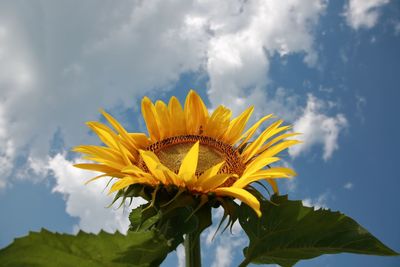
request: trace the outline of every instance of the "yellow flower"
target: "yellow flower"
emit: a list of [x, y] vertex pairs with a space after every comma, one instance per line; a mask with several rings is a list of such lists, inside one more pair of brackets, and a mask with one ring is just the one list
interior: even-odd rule
[[248, 190], [251, 183], [262, 180], [268, 182], [277, 194], [278, 188], [275, 179], [292, 177], [296, 174], [292, 169], [284, 167], [269, 167], [269, 165], [280, 160], [276, 155], [283, 150], [300, 142], [296, 140], [286, 140], [286, 138], [296, 135], [296, 133], [283, 133], [290, 129], [290, 126], [281, 126], [283, 121], [279, 120], [271, 124], [257, 137], [253, 137], [260, 126], [268, 119], [272, 118], [272, 114], [265, 116], [244, 132], [247, 123], [253, 111], [253, 107], [249, 108], [237, 117], [231, 120], [231, 110], [221, 105], [216, 108], [210, 115], [203, 101], [192, 89], [187, 96], [183, 108], [175, 96], [171, 98], [168, 104], [157, 100], [154, 105], [148, 97], [142, 99], [142, 112], [148, 131], [149, 136], [143, 133], [131, 133], [125, 130], [120, 123], [105, 111], [101, 111], [114, 130], [104, 124], [97, 122], [86, 123], [99, 137], [105, 146], [82, 145], [74, 148], [74, 151], [86, 154], [85, 159], [93, 161], [98, 163], [84, 163], [75, 165], [76, 167], [103, 173], [88, 181], [107, 176], [119, 178], [111, 187], [110, 192], [125, 190], [132, 184], [143, 184], [155, 187], [159, 185], [173, 185], [198, 195], [212, 193], [219, 197], [234, 197], [249, 205], [259, 216], [261, 215], [259, 200]]

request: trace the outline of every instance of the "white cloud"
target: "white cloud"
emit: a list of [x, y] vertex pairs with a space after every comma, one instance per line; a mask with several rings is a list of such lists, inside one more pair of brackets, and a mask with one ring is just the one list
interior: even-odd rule
[[390, 0], [350, 0], [346, 6], [344, 15], [349, 26], [356, 30], [362, 28], [371, 28], [375, 26], [378, 21], [380, 14], [379, 8], [389, 3]]
[[295, 179], [286, 179], [284, 182], [284, 184], [288, 193], [293, 193], [297, 190], [298, 186], [298, 179], [294, 178]]
[[178, 246], [176, 250], [178, 261], [178, 267], [185, 267], [185, 249], [183, 245], [182, 244]]
[[241, 249], [246, 243], [246, 239], [242, 234], [230, 235], [230, 232], [229, 235], [224, 235], [219, 238], [218, 243], [215, 248], [215, 257], [213, 262], [211, 266], [214, 267], [230, 267], [235, 256], [237, 251], [241, 251]]
[[347, 182], [346, 185], [345, 183], [343, 187], [348, 190], [351, 190], [354, 186], [355, 185], [351, 182]]
[[111, 202], [114, 196], [108, 196], [105, 187], [107, 183], [107, 179], [101, 179], [85, 186], [84, 184], [94, 173], [78, 169], [72, 166], [75, 162], [68, 161], [63, 155], [59, 154], [49, 160], [47, 168], [54, 175], [56, 182], [53, 192], [59, 193], [64, 196], [66, 203], [66, 211], [69, 215], [79, 218], [79, 223], [75, 228], [90, 232], [97, 232], [104, 228], [105, 231], [112, 232], [118, 230], [125, 234], [129, 226], [129, 221], [128, 216], [132, 208], [145, 202], [138, 197], [128, 209], [112, 207], [106, 208]]
[[[83, 123], [88, 120], [96, 120], [99, 107], [134, 106], [138, 96], [157, 88], [169, 88], [172, 82], [176, 81], [183, 72], [198, 71], [205, 60], [206, 45], [203, 41], [204, 33], [198, 34], [196, 28], [186, 20], [192, 4], [180, 2], [148, 1], [136, 4], [129, 1], [122, 1], [114, 5], [93, 1], [81, 6], [79, 12], [74, 12], [74, 20], [66, 19], [75, 8], [76, 3], [66, 2], [55, 5], [52, 1], [40, 3], [34, 2], [24, 3], [24, 8], [20, 8], [18, 3], [11, 4], [2, 3], [0, 7], [0, 45], [1, 49], [0, 64], [0, 103], [3, 107], [6, 120], [9, 124], [8, 131], [17, 149], [29, 145], [33, 156], [45, 157], [48, 151], [50, 139], [58, 127], [62, 128], [67, 146], [79, 143], [88, 138]], [[13, 14], [14, 18], [4, 13]]]
[[[88, 1], [76, 11], [76, 3], [69, 1], [56, 4], [52, 1], [32, 2], [0, 2], [0, 126], [7, 125], [0, 128], [0, 160], [4, 174], [0, 176], [0, 186], [4, 186], [17, 151], [28, 147], [29, 166], [32, 172], [42, 175], [39, 163], [48, 161], [49, 141], [58, 128], [62, 130], [66, 149], [81, 143], [93, 143], [84, 126], [84, 121], [97, 120], [99, 107], [109, 108], [133, 106], [137, 108], [138, 98], [144, 94], [154, 94], [153, 89], [169, 90], [183, 73], [190, 72], [209, 75], [208, 95], [212, 108], [221, 103], [232, 107], [236, 114], [250, 104], [257, 105], [256, 117], [271, 111], [291, 121], [298, 119], [300, 108], [297, 102], [298, 96], [280, 87], [274, 92], [267, 92], [270, 57], [277, 54], [283, 57], [295, 53], [303, 54], [305, 65], [316, 66], [318, 55], [314, 48], [314, 29], [326, 6], [325, 0], [288, 1], [233, 1], [227, 2], [205, 1], [160, 1], [156, 0], [136, 2], [125, 0], [116, 3]], [[100, 194], [102, 181], [96, 186], [80, 187], [86, 175], [67, 166], [72, 163], [59, 155], [50, 159], [48, 168], [53, 171], [57, 184], [54, 190], [65, 195], [68, 213], [81, 219], [79, 227], [86, 229], [125, 229], [126, 221], [120, 211], [103, 210], [108, 198]], [[315, 108], [310, 114], [326, 124], [320, 135], [307, 145], [322, 144], [326, 147], [324, 157], [328, 158], [336, 147], [338, 132], [345, 121], [344, 116], [329, 117], [319, 114]], [[69, 175], [74, 177], [70, 184], [66, 178]], [[73, 10], [74, 20], [69, 18]]]
[[400, 33], [400, 21], [394, 21], [393, 23], [395, 37], [396, 35], [397, 37]]
[[[101, 3], [91, 1], [80, 7], [79, 12], [75, 12], [76, 3], [68, 2], [55, 4], [51, 1], [38, 2], [25, 2], [23, 8], [16, 2], [0, 3], [0, 123], [0, 162], [2, 166], [0, 177], [0, 187], [4, 187], [12, 168], [15, 151], [29, 149], [29, 158], [36, 162], [46, 159], [49, 149], [50, 140], [59, 127], [63, 131], [67, 150], [74, 145], [87, 142], [92, 137], [88, 136], [84, 121], [97, 120], [99, 107], [111, 108], [117, 106], [136, 106], [138, 97], [157, 88], [169, 89], [182, 73], [199, 71], [204, 65], [207, 45], [204, 40], [208, 35], [201, 27], [201, 21], [189, 17], [192, 6], [189, 2], [163, 1], [149, 1], [135, 4], [130, 1], [121, 1], [117, 4]], [[69, 14], [74, 9], [74, 20], [69, 20]]]
[[355, 95], [356, 101], [356, 112], [355, 116], [359, 118], [362, 123], [366, 122], [365, 121], [364, 111], [366, 104], [367, 106], [367, 101], [365, 97], [357, 94]]
[[[238, 113], [250, 104], [254, 104], [260, 113], [266, 113], [261, 107], [270, 107], [269, 102], [277, 103], [263, 89], [268, 84], [269, 58], [275, 54], [284, 55], [296, 53], [305, 53], [304, 61], [310, 65], [315, 65], [317, 58], [317, 54], [313, 47], [313, 28], [318, 21], [319, 17], [325, 10], [325, 1], [311, 1], [259, 1], [247, 2], [245, 6], [230, 6], [230, 8], [217, 8], [215, 12], [215, 18], [210, 26], [214, 31], [215, 36], [209, 43], [207, 69], [210, 79], [210, 87], [208, 93], [211, 104], [215, 107], [221, 103], [234, 108], [234, 113]], [[280, 112], [284, 113], [289, 109], [283, 108]], [[285, 107], [284, 103], [278, 102], [281, 107]]]
[[292, 157], [296, 157], [302, 153], [307, 152], [309, 149], [317, 144], [323, 144], [323, 159], [328, 160], [332, 155], [334, 151], [338, 149], [338, 138], [341, 131], [346, 128], [348, 124], [346, 119], [343, 114], [338, 114], [335, 116], [331, 117], [325, 114], [321, 113], [326, 108], [327, 104], [310, 94], [309, 94], [306, 108], [305, 108], [301, 117], [294, 122], [293, 131], [296, 132], [303, 133], [296, 139], [302, 140], [303, 143], [292, 147], [289, 149], [289, 153]]
[[13, 162], [15, 154], [15, 149], [12, 140], [9, 138], [7, 130], [8, 127], [3, 114], [3, 108], [1, 104], [0, 105], [0, 167], [1, 165], [0, 172], [0, 189], [5, 187], [6, 185], [6, 180], [5, 178], [9, 175], [11, 171], [13, 166]]
[[238, 221], [235, 222], [232, 228], [232, 234], [229, 228], [223, 233], [221, 232], [223, 228], [227, 224], [227, 219], [224, 223], [218, 233], [216, 233], [217, 228], [220, 221], [222, 217], [224, 212], [221, 207], [217, 209], [213, 209], [213, 221], [216, 222], [214, 225], [205, 230], [205, 231], [202, 235], [202, 243], [206, 245], [205, 251], [211, 250], [215, 252], [215, 255], [211, 265], [213, 267], [225, 267], [230, 266], [236, 254], [235, 251], [239, 250], [246, 244], [247, 240], [241, 227]]
[[327, 203], [327, 201], [329, 197], [329, 193], [322, 193], [315, 199], [310, 198], [306, 198], [303, 200], [302, 201], [303, 205], [309, 207], [314, 207], [316, 210], [322, 208], [322, 209], [326, 209], [328, 208]]
[[67, 149], [73, 145], [86, 142], [89, 138], [83, 125], [85, 121], [97, 119], [99, 107], [129, 106], [136, 105], [138, 97], [156, 88], [169, 89], [182, 73], [205, 71], [210, 79], [209, 98], [213, 107], [222, 102], [235, 108], [236, 113], [249, 104], [258, 104], [258, 114], [264, 113], [265, 100], [279, 113], [289, 114], [294, 111], [286, 107], [291, 96], [279, 99], [279, 94], [267, 94], [264, 88], [268, 81], [269, 57], [277, 53], [281, 55], [304, 53], [306, 63], [313, 66], [317, 58], [313, 46], [313, 29], [325, 8], [325, 0], [294, 1], [288, 2], [261, 1], [247, 2], [237, 1], [220, 3], [212, 1], [146, 1], [134, 4], [127, 0], [112, 4], [89, 1], [75, 13], [74, 20], [67, 20], [71, 10], [75, 10], [75, 2], [65, 2], [56, 5], [51, 1], [24, 3], [24, 9], [16, 2], [1, 3], [0, 8], [0, 76], [0, 101], [8, 128], [8, 136], [16, 150], [28, 146], [32, 157], [46, 157], [49, 149], [49, 141], [59, 126], [64, 134]]

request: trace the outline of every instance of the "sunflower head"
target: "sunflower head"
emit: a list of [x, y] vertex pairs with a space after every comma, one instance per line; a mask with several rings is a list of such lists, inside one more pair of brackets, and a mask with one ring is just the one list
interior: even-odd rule
[[100, 111], [112, 127], [95, 121], [86, 124], [97, 134], [104, 145], [100, 146], [86, 145], [75, 147], [74, 151], [86, 154], [84, 158], [91, 162], [76, 164], [76, 167], [99, 172], [99, 175], [88, 181], [104, 177], [110, 177], [115, 180], [110, 189], [110, 193], [118, 191], [115, 198], [141, 196], [150, 201], [151, 205], [160, 207], [165, 206], [183, 195], [194, 197], [193, 205], [223, 206], [227, 212], [227, 204], [234, 199], [238, 199], [248, 205], [260, 216], [260, 208], [259, 199], [263, 197], [251, 184], [256, 182], [267, 183], [271, 186], [274, 193], [279, 193], [276, 179], [293, 177], [295, 173], [291, 168], [270, 166], [280, 160], [277, 154], [300, 141], [286, 139], [298, 134], [289, 131], [291, 126], [282, 126], [283, 120], [274, 121], [256, 136], [256, 132], [268, 120], [273, 118], [272, 114], [266, 115], [245, 131], [246, 125], [253, 111], [253, 107], [249, 107], [238, 116], [232, 119], [232, 111], [223, 106], [219, 106], [210, 114], [202, 100], [196, 92], [192, 90], [188, 93], [183, 108], [176, 97], [172, 97], [167, 104], [159, 100], [154, 103], [146, 97], [141, 101], [142, 112], [149, 134], [128, 132], [120, 123], [105, 111]]

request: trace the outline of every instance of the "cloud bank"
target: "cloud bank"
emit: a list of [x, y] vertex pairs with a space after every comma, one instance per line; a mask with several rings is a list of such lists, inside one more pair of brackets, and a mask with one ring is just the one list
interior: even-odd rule
[[283, 57], [300, 53], [306, 66], [315, 67], [318, 62], [318, 52], [315, 48], [314, 32], [320, 17], [324, 14], [327, 3], [322, 0], [284, 1], [231, 1], [227, 2], [205, 1], [136, 1], [124, 0], [117, 3], [90, 1], [83, 3], [77, 1], [5, 2], [0, 3], [0, 161], [0, 187], [5, 187], [10, 181], [18, 151], [28, 148], [29, 167], [36, 172], [44, 170], [52, 175], [56, 182], [54, 192], [64, 194], [69, 215], [81, 218], [78, 227], [89, 231], [126, 229], [126, 214], [110, 209], [104, 209], [109, 200], [102, 191], [104, 184], [100, 183], [83, 187], [82, 183], [88, 175], [71, 167], [72, 161], [67, 159], [64, 154], [49, 156], [53, 135], [61, 130], [66, 149], [78, 144], [95, 142], [93, 136], [88, 134], [83, 122], [98, 119], [98, 107], [119, 110], [130, 106], [137, 112], [138, 100], [142, 95], [163, 91], [173, 90], [183, 74], [208, 78], [207, 94], [211, 109], [220, 104], [230, 106], [236, 114], [252, 103], [257, 107], [255, 117], [272, 112], [294, 123], [294, 130], [303, 132], [307, 142], [300, 148], [290, 151], [292, 156], [297, 156], [316, 145], [323, 145], [323, 159], [329, 159], [337, 148], [339, 133], [348, 125], [343, 114], [327, 115], [327, 108], [321, 108], [323, 101], [310, 96], [304, 109], [297, 100], [302, 97], [283, 88], [271, 88], [269, 74], [271, 56]]

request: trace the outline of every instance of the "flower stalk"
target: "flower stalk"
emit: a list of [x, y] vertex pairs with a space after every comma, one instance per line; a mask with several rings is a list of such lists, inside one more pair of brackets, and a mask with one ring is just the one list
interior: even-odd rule
[[184, 244], [185, 250], [185, 257], [186, 267], [201, 267], [201, 253], [200, 236], [195, 233], [190, 233], [185, 236]]

